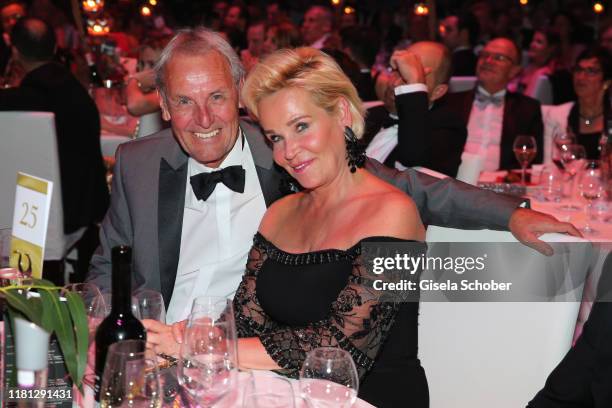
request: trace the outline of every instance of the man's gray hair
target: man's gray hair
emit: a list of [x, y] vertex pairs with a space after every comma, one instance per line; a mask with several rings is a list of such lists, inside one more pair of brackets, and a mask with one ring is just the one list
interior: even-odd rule
[[154, 67], [156, 84], [162, 98], [166, 99], [165, 76], [165, 72], [166, 66], [173, 56], [178, 53], [184, 53], [188, 55], [204, 55], [213, 50], [219, 52], [226, 60], [230, 67], [233, 80], [238, 90], [245, 75], [245, 71], [239, 57], [229, 43], [218, 33], [203, 27], [195, 27], [197, 28], [183, 29], [178, 31], [177, 33], [163, 50], [158, 61]]

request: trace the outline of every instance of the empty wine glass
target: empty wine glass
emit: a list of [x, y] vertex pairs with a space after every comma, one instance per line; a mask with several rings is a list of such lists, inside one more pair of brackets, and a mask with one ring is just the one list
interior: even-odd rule
[[353, 405], [357, 398], [359, 381], [355, 365], [349, 353], [339, 348], [327, 347], [321, 347], [308, 352], [300, 372], [300, 388], [302, 395], [310, 407], [317, 408], [337, 407], [342, 408], [349, 408]]
[[587, 202], [587, 206], [585, 207], [586, 217], [586, 221], [585, 226], [580, 230], [586, 234], [596, 235], [597, 231], [590, 226], [591, 212], [593, 201], [600, 198], [604, 191], [604, 183], [601, 170], [596, 161], [591, 161], [581, 174], [578, 187], [581, 195]]
[[528, 166], [535, 157], [537, 152], [537, 148], [536, 139], [532, 136], [519, 135], [515, 139], [513, 145], [513, 149], [516, 158], [520, 165], [522, 170], [521, 175], [521, 183], [526, 186], [526, 170]]
[[295, 399], [292, 386], [289, 380], [272, 373], [265, 371], [251, 371], [249, 378], [244, 391], [243, 408], [295, 408]]
[[165, 323], [166, 319], [166, 313], [164, 301], [161, 293], [151, 289], [140, 289], [133, 293], [133, 300], [135, 301], [139, 311], [140, 319], [152, 319], [160, 322]]
[[553, 138], [554, 148], [552, 152], [552, 160], [559, 170], [563, 171], [564, 167], [561, 158], [561, 153], [565, 150], [565, 146], [575, 143], [575, 137], [571, 130], [564, 131], [556, 127], [553, 133]]
[[109, 347], [102, 380], [100, 394], [100, 407], [105, 408], [117, 407], [134, 408], [160, 408], [162, 402], [157, 361], [152, 352], [145, 352], [145, 342], [141, 340], [125, 340], [113, 344]]
[[[586, 152], [583, 146], [578, 144], [572, 144], [570, 145], [566, 145], [561, 153], [561, 159], [563, 163], [565, 173], [568, 174], [568, 181], [570, 192], [569, 197], [571, 200], [574, 189], [573, 185], [574, 185], [575, 176], [585, 167]], [[580, 207], [569, 204], [558, 207], [562, 210], [567, 211], [576, 211], [580, 210]]]
[[204, 407], [210, 407], [219, 402], [233, 390], [236, 380], [236, 367], [232, 357], [236, 339], [232, 339], [230, 324], [224, 321], [211, 321], [206, 315], [191, 314], [185, 331], [178, 364], [177, 375], [179, 383], [197, 405]]

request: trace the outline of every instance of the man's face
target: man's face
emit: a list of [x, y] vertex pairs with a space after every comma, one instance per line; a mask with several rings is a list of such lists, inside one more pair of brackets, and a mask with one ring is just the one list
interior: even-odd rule
[[325, 18], [324, 11], [317, 7], [313, 7], [307, 11], [304, 17], [304, 21], [302, 27], [302, 33], [305, 44], [311, 44], [316, 41], [329, 31], [329, 28]]
[[441, 21], [439, 32], [443, 42], [448, 48], [452, 50], [459, 45], [458, 17], [454, 16], [450, 16]]
[[231, 28], [238, 27], [240, 22], [241, 16], [241, 11], [240, 7], [235, 6], [231, 6], [233, 7], [230, 7], [226, 14], [224, 19], [224, 23], [227, 27]]
[[14, 3], [6, 6], [0, 11], [2, 22], [2, 26], [4, 33], [10, 34], [11, 31], [18, 19], [26, 15], [26, 12], [23, 6], [19, 4]]
[[607, 49], [609, 54], [612, 55], [612, 27], [609, 28], [603, 32], [601, 37], [600, 40], [600, 44], [603, 48]]
[[218, 167], [234, 146], [238, 133], [238, 91], [233, 81], [228, 63], [219, 52], [212, 50], [202, 55], [190, 55], [182, 53], [175, 54], [167, 64], [165, 72], [166, 95], [161, 102], [164, 119], [171, 120], [171, 125], [175, 136], [186, 153], [197, 161], [209, 167]]
[[265, 38], [265, 32], [263, 23], [252, 26], [248, 28], [247, 35], [248, 49], [251, 55], [256, 57], [261, 55], [264, 42]]
[[480, 53], [477, 64], [476, 72], [479, 83], [487, 90], [494, 90], [494, 92], [504, 89], [513, 77], [517, 74], [520, 69], [516, 62], [518, 58], [516, 54], [515, 48], [509, 40], [501, 38], [490, 40]]

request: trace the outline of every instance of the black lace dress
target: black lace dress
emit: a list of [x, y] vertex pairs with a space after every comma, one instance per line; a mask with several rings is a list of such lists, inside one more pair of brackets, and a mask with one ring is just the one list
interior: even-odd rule
[[356, 365], [360, 379], [359, 397], [378, 407], [429, 407], [427, 379], [417, 357], [417, 337], [418, 302], [382, 302], [378, 293], [372, 289], [372, 280], [365, 268], [361, 252], [361, 242], [403, 241], [393, 238], [377, 237], [367, 238], [348, 250], [333, 249], [299, 254], [283, 252], [257, 232], [247, 263], [247, 269], [234, 299], [235, 317], [239, 337], [259, 337], [268, 353], [281, 368], [281, 374], [296, 378], [307, 353], [314, 348], [325, 346], [340, 347], [351, 354]]

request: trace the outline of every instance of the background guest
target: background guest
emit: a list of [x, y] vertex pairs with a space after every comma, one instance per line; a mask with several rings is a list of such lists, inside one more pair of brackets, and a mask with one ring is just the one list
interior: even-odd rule
[[544, 120], [548, 127], [562, 133], [569, 132], [575, 136], [577, 142], [585, 147], [588, 159], [597, 160], [600, 155], [600, 140], [607, 121], [612, 118], [609, 99], [610, 89], [612, 82], [612, 63], [611, 58], [603, 48], [589, 48], [579, 55], [572, 74], [573, 85], [577, 98], [577, 102], [570, 102], [562, 105], [546, 107]]
[[329, 8], [322, 6], [312, 6], [306, 11], [301, 28], [302, 35], [304, 43], [316, 49], [321, 49], [326, 46], [326, 42], [329, 38], [333, 30], [333, 14]]
[[26, 16], [26, 8], [25, 4], [17, 0], [8, 0], [0, 4], [0, 15], [2, 26], [2, 38], [0, 41], [0, 77], [3, 86], [17, 86], [25, 74], [24, 68], [16, 61], [11, 56], [11, 42], [10, 37], [12, 29], [19, 18]]
[[265, 25], [263, 21], [259, 21], [249, 25], [246, 36], [247, 40], [247, 48], [241, 51], [240, 56], [243, 64], [247, 72], [258, 62], [262, 54], [265, 40]]
[[[27, 73], [19, 87], [0, 90], [0, 110], [46, 111], [54, 113], [59, 159], [64, 221], [64, 231], [69, 242], [84, 237], [78, 245], [78, 265], [75, 278], [77, 282], [84, 280], [86, 267], [97, 244], [97, 223], [102, 219], [110, 202], [105, 179], [105, 171], [100, 150], [100, 122], [97, 108], [85, 89], [66, 68], [52, 61], [56, 45], [54, 32], [49, 25], [40, 20], [32, 18], [22, 18], [15, 24], [11, 36], [13, 55], [24, 67]], [[45, 276], [57, 284], [63, 284], [63, 271], [57, 264], [53, 269], [49, 264], [45, 270]]]
[[478, 21], [472, 13], [467, 12], [459, 15], [451, 15], [443, 19], [440, 24], [440, 36], [444, 45], [450, 49], [452, 53], [452, 76], [474, 76], [476, 68], [477, 59], [474, 48], [479, 35], [479, 26]]
[[483, 170], [487, 171], [506, 170], [520, 167], [512, 148], [516, 135], [529, 135], [535, 137], [538, 149], [534, 163], [542, 163], [543, 124], [539, 101], [526, 96], [506, 90], [508, 84], [520, 71], [520, 50], [511, 40], [504, 38], [496, 38], [487, 43], [479, 55], [476, 72], [478, 81], [476, 89], [449, 95], [448, 103], [450, 107], [461, 115], [468, 131], [468, 136], [464, 148], [465, 152], [483, 157]]
[[279, 49], [286, 48], [295, 48], [300, 46], [303, 44], [301, 34], [298, 28], [288, 22], [284, 22], [277, 24], [268, 26], [266, 32], [266, 36], [263, 48], [264, 55], [268, 54]]

